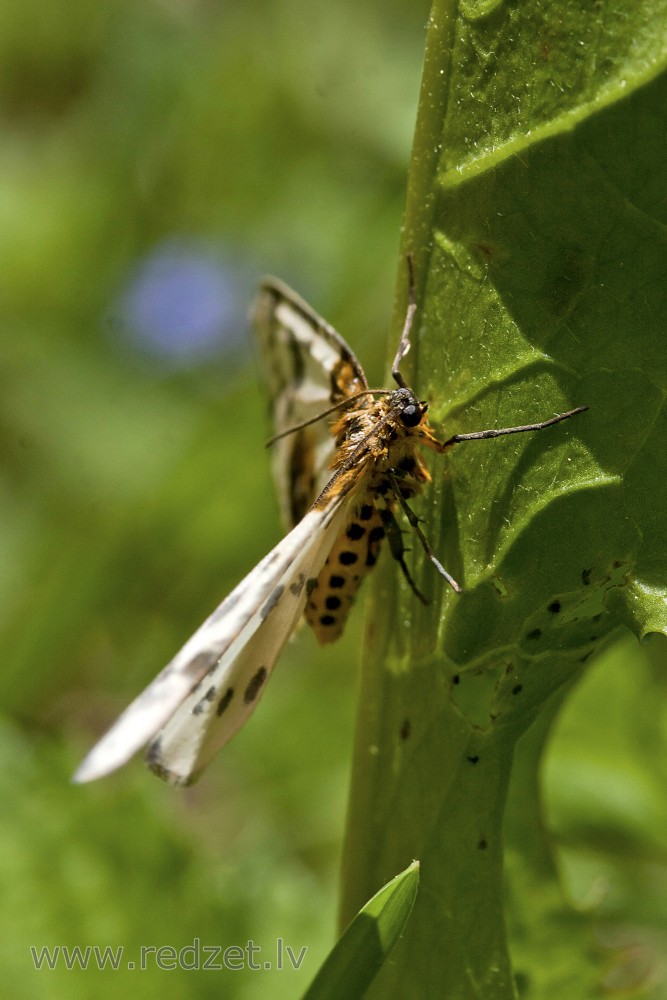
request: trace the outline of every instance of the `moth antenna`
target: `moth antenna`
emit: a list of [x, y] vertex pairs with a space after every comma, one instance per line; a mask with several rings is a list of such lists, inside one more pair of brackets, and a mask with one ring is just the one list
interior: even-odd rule
[[412, 256], [408, 253], [406, 260], [408, 275], [409, 302], [403, 329], [396, 354], [392, 366], [392, 376], [399, 386], [405, 389], [409, 388], [399, 369], [403, 359], [410, 349], [410, 336], [416, 309], [415, 284]]
[[269, 447], [277, 441], [319, 421], [334, 412], [347, 406], [363, 396], [377, 394], [382, 394], [386, 395], [391, 391], [386, 389], [366, 389], [344, 399], [313, 417], [292, 426], [284, 430], [273, 436], [266, 441], [265, 447]]

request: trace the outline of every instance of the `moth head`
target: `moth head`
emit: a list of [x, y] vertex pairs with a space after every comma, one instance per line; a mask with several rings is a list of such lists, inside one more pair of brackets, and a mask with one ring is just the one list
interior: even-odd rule
[[401, 388], [393, 392], [393, 405], [397, 411], [398, 416], [403, 425], [410, 428], [415, 427], [420, 423], [428, 407], [427, 403], [419, 401], [414, 392], [408, 388]]

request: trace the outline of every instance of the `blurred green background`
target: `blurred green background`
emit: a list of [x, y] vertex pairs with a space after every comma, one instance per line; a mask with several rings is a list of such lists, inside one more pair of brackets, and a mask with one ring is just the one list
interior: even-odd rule
[[[291, 283], [352, 340], [372, 379], [381, 379], [429, 5], [376, 2], [129, 0], [28, 2], [0, 8], [0, 236], [2, 327], [0, 582], [3, 609], [0, 864], [3, 983], [13, 997], [93, 995], [174, 996], [280, 997], [300, 995], [335, 937], [337, 872], [345, 809], [362, 613], [356, 612], [343, 643], [323, 652], [305, 630], [283, 657], [279, 673], [255, 718], [194, 790], [174, 791], [152, 777], [139, 760], [98, 785], [73, 788], [68, 777], [87, 749], [227, 592], [281, 536], [266, 451], [266, 405], [245, 317], [260, 276], [273, 272]], [[308, 952], [300, 971], [215, 971], [121, 972], [34, 971], [29, 946], [125, 945], [123, 963], [139, 960], [139, 945], [187, 947], [198, 937], [203, 945], [261, 946], [260, 962], [275, 961], [276, 939]]]
[[[245, 316], [259, 277], [269, 271], [286, 279], [349, 338], [375, 384], [382, 378], [408, 163], [429, 3], [275, 0], [223, 4], [209, 0], [53, 0], [0, 7], [0, 213], [2, 341], [0, 543], [1, 632], [0, 827], [0, 964], [7, 996], [161, 996], [289, 997], [299, 996], [318, 967], [335, 934], [337, 872], [346, 801], [362, 611], [355, 611], [342, 643], [322, 651], [305, 630], [288, 650], [258, 714], [192, 790], [174, 792], [136, 763], [92, 786], [72, 788], [68, 777], [88, 748], [241, 576], [276, 542], [281, 533], [263, 442], [269, 429]], [[587, 701], [572, 709], [550, 774], [555, 822], [563, 839], [576, 843], [591, 821], [576, 811], [609, 772], [617, 809], [605, 816], [603, 846], [632, 859], [643, 844], [656, 927], [667, 911], [666, 776], [661, 762], [642, 785], [628, 764], [625, 786], [617, 778], [621, 743], [613, 727], [591, 734]], [[143, 947], [259, 946], [258, 963], [274, 962], [277, 938], [293, 949], [309, 948], [300, 971], [169, 971], [128, 969]], [[664, 760], [667, 715], [655, 719], [657, 670], [633, 644], [591, 673], [592, 690], [626, 705], [627, 663], [636, 662], [634, 698], [651, 706], [654, 761]], [[30, 950], [58, 946], [125, 946], [120, 971], [68, 971], [62, 956], [54, 970], [35, 971]], [[572, 863], [568, 869], [585, 905], [586, 882], [603, 876]], [[576, 754], [580, 780], [573, 803], [567, 753]], [[611, 901], [619, 906], [636, 892], [629, 875]], [[637, 770], [644, 768], [643, 745], [627, 735]], [[616, 821], [624, 836], [608, 840]]]

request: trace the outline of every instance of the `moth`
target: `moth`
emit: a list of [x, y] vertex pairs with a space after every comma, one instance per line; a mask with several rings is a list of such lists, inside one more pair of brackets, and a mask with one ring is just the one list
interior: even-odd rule
[[422, 453], [424, 448], [441, 455], [457, 443], [546, 428], [587, 409], [583, 406], [535, 424], [460, 434], [440, 442], [428, 420], [428, 405], [407, 386], [399, 367], [409, 348], [415, 303], [410, 261], [410, 304], [392, 370], [396, 388], [372, 389], [361, 365], [344, 339], [287, 286], [273, 278], [263, 282], [254, 307], [254, 321], [269, 386], [274, 432], [274, 471], [287, 534], [231, 592], [148, 687], [135, 699], [85, 758], [72, 780], [88, 782], [113, 772], [148, 742], [147, 763], [156, 774], [176, 786], [193, 783], [213, 756], [245, 723], [258, 704], [283, 646], [304, 616], [321, 644], [339, 638], [359, 587], [376, 562], [384, 539], [416, 596], [425, 602], [408, 569], [399, 517], [404, 515], [435, 569], [456, 592], [462, 589], [437, 559], [409, 502], [431, 478]]

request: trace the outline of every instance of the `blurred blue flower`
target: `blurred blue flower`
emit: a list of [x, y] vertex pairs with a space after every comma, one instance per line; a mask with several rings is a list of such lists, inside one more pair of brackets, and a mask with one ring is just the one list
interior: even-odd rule
[[241, 271], [225, 263], [221, 255], [208, 246], [184, 241], [171, 240], [158, 246], [137, 268], [120, 298], [118, 313], [123, 331], [142, 349], [177, 364], [189, 363], [239, 347], [246, 337], [247, 319], [247, 278], [239, 281]]

